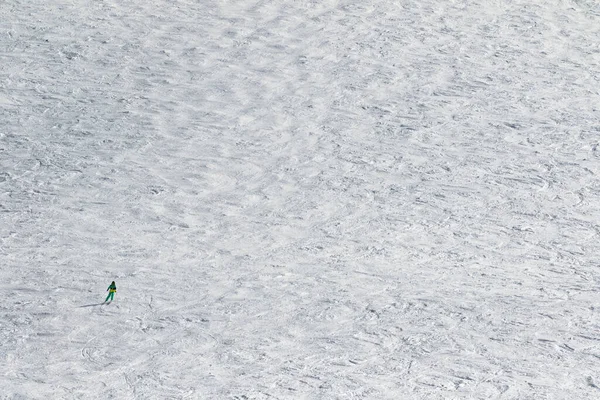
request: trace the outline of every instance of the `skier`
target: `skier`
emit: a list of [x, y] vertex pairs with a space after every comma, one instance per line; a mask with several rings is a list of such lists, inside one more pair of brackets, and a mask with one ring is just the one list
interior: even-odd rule
[[105, 301], [105, 303], [109, 301], [109, 298], [111, 302], [112, 301], [117, 290], [116, 286], [115, 281], [112, 281], [112, 282], [108, 288], [107, 291], [109, 291], [109, 293]]

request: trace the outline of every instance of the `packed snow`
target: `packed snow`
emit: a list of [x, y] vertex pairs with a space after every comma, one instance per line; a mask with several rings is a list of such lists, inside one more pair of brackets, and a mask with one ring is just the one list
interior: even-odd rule
[[[0, 390], [3, 399], [437, 399], [600, 399], [600, 3], [594, 0], [94, 0], [4, 0], [0, 2], [0, 272]], [[113, 279], [118, 289], [112, 304], [101, 304]]]

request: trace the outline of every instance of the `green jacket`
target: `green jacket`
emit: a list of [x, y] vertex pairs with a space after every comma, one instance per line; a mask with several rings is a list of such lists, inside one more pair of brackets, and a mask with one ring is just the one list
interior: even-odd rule
[[117, 292], [115, 291], [117, 290], [115, 282], [112, 282], [108, 288], [107, 291], [113, 292]]

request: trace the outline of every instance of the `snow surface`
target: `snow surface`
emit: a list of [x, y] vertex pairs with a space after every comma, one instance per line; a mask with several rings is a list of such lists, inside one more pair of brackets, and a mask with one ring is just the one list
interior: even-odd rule
[[[600, 399], [600, 313], [598, 256], [600, 252], [600, 4], [594, 0], [236, 0], [1, 0], [0, 5], [0, 345], [0, 391], [5, 399]], [[110, 281], [117, 281], [118, 292], [112, 305], [100, 306]]]

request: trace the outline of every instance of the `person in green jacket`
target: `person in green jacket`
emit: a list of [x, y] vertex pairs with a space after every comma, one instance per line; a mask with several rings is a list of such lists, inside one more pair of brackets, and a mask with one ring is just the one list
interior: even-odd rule
[[108, 300], [112, 301], [117, 290], [116, 286], [115, 281], [112, 281], [112, 282], [108, 288], [107, 291], [109, 291], [109, 293], [105, 301], [106, 302], [110, 301]]

